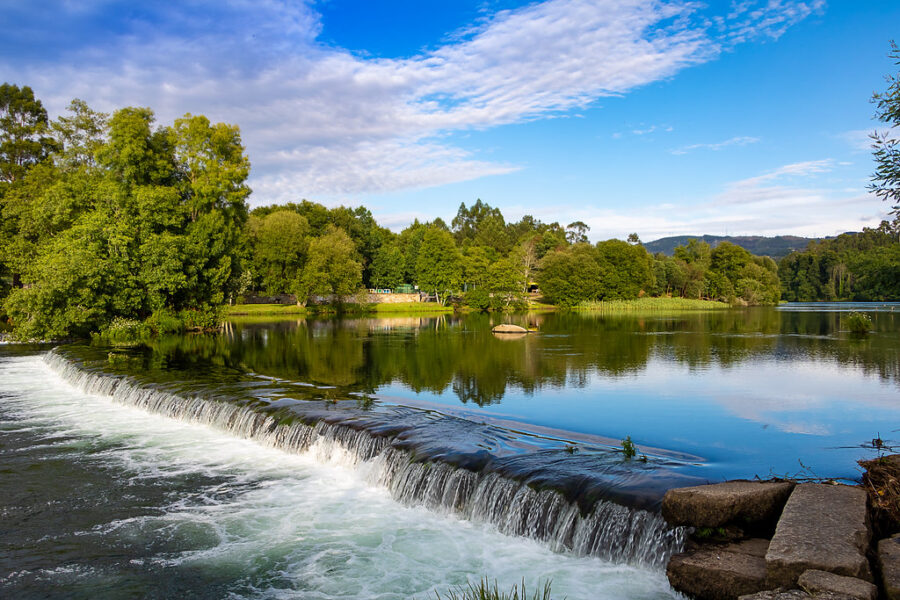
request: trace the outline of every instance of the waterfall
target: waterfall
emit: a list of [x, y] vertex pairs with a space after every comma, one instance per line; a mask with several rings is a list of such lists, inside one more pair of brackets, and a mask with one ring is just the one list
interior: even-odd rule
[[490, 524], [505, 534], [532, 538], [548, 544], [556, 551], [595, 556], [609, 560], [662, 568], [672, 554], [682, 549], [685, 537], [684, 528], [670, 528], [658, 514], [630, 508], [600, 499], [586, 510], [552, 489], [535, 489], [524, 482], [492, 472], [477, 472], [438, 461], [418, 461], [411, 451], [395, 447], [390, 436], [373, 434], [365, 429], [316, 421], [308, 423], [300, 419], [285, 419], [254, 407], [200, 396], [180, 395], [138, 384], [126, 376], [87, 371], [54, 349], [45, 356], [46, 363], [65, 380], [87, 394], [108, 396], [117, 402], [176, 419], [213, 426], [230, 434], [293, 453], [311, 452], [321, 462], [335, 462], [361, 469], [371, 483], [387, 488], [395, 499], [407, 505], [423, 505], [433, 510], [454, 514], [464, 519]]

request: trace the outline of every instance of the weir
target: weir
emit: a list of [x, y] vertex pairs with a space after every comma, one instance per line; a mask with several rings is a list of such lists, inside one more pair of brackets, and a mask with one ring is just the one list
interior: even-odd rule
[[429, 456], [417, 451], [408, 438], [409, 430], [387, 424], [378, 427], [331, 418], [323, 412], [296, 413], [261, 409], [259, 403], [226, 401], [201, 393], [176, 393], [142, 383], [129, 376], [90, 369], [65, 355], [65, 349], [55, 348], [44, 357], [47, 364], [64, 379], [87, 394], [108, 396], [116, 402], [180, 420], [213, 426], [231, 434], [291, 453], [311, 452], [321, 461], [341, 461], [361, 470], [372, 484], [386, 487], [397, 501], [409, 505], [423, 505], [435, 511], [450, 513], [464, 519], [490, 524], [505, 534], [531, 538], [548, 544], [553, 550], [658, 568], [662, 568], [672, 554], [682, 550], [685, 537], [684, 528], [670, 528], [656, 512], [625, 506], [601, 497], [581, 480], [568, 489], [549, 486], [538, 468], [530, 473], [490, 465], [490, 461], [477, 453], [461, 458], [450, 453]]

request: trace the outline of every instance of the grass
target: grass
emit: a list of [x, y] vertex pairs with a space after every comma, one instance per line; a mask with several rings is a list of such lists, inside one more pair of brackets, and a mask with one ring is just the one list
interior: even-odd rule
[[509, 592], [501, 591], [496, 581], [492, 584], [484, 577], [476, 584], [469, 582], [467, 586], [460, 586], [447, 592], [447, 596], [443, 596], [439, 593], [435, 592], [435, 600], [482, 600], [551, 600], [551, 585], [549, 581], [529, 595], [526, 589], [524, 581], [519, 585], [513, 585]]
[[680, 298], [674, 297], [649, 297], [630, 300], [621, 300], [584, 302], [575, 307], [580, 310], [608, 313], [656, 313], [727, 309], [731, 307], [726, 303], [716, 301]]
[[295, 304], [237, 304], [224, 307], [224, 316], [253, 316], [276, 315], [304, 315], [308, 312], [305, 307], [298, 306]]
[[445, 306], [432, 302], [405, 302], [403, 303], [375, 303], [369, 304], [367, 310], [380, 314], [407, 313], [448, 313], [454, 310], [452, 306]]

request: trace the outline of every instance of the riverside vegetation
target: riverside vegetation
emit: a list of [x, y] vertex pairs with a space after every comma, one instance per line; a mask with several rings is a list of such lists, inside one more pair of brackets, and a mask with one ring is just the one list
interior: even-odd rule
[[[379, 225], [366, 207], [330, 208], [308, 201], [248, 209], [250, 165], [237, 127], [189, 114], [169, 125], [157, 126], [151, 109], [127, 107], [110, 114], [93, 111], [83, 100], [72, 100], [68, 115], [52, 120], [29, 86], [0, 85], [0, 324], [22, 340], [79, 337], [100, 333], [127, 337], [219, 326], [222, 308], [252, 291], [295, 295], [300, 306], [328, 301], [338, 310], [366, 288], [417, 288], [443, 305], [460, 302], [474, 310], [504, 311], [529, 308], [527, 291], [538, 285], [545, 301], [559, 307], [609, 310], [611, 301], [621, 310], [694, 308], [685, 300], [715, 300], [734, 305], [764, 305], [789, 300], [900, 298], [900, 221], [815, 244], [782, 260], [781, 265], [725, 241], [713, 247], [693, 238], [669, 255], [648, 253], [636, 235], [589, 244], [586, 223], [544, 223], [528, 215], [508, 223], [499, 209], [481, 201], [461, 205], [449, 225], [439, 218], [426, 223], [416, 221], [397, 234]], [[871, 190], [887, 201], [900, 202], [900, 150], [887, 133], [875, 140], [876, 171]], [[886, 93], [875, 97], [879, 118], [891, 125], [900, 125], [900, 91], [895, 77]], [[648, 297], [679, 299], [662, 305], [647, 302]]]

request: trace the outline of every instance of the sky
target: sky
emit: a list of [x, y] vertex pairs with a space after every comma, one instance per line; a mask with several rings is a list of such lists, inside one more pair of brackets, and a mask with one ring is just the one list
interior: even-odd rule
[[890, 39], [900, 40], [900, 2], [889, 0], [709, 0], [705, 2], [648, 0], [184, 0], [180, 2], [121, 0], [0, 0], [0, 79], [32, 87], [52, 116], [64, 114], [71, 99], [80, 98], [96, 110], [111, 111], [126, 106], [150, 106], [162, 126], [189, 112], [239, 126], [251, 165], [251, 207], [309, 199], [330, 206], [367, 206], [381, 224], [398, 231], [414, 220], [452, 219], [460, 204], [484, 200], [514, 222], [527, 213], [545, 222], [586, 222], [593, 241], [637, 233], [645, 242], [669, 235], [833, 235], [879, 224], [890, 208], [865, 190], [874, 168], [867, 135], [878, 128], [870, 96], [886, 88], [885, 76], [899, 70], [888, 56]]

